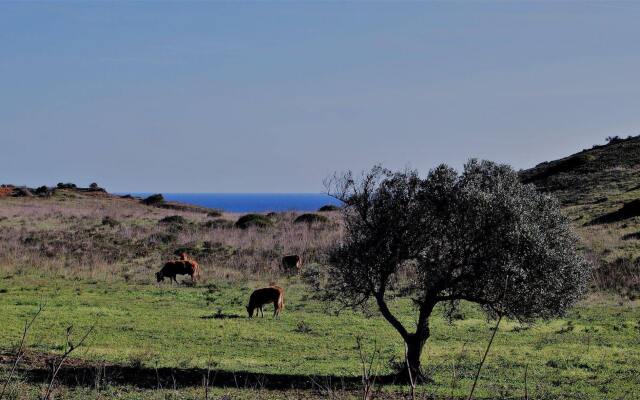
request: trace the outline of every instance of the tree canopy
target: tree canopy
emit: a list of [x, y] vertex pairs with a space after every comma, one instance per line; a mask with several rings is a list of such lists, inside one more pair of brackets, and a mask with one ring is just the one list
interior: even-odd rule
[[[344, 238], [331, 251], [329, 273], [331, 281], [327, 289], [346, 306], [363, 306], [373, 299], [383, 316], [401, 335], [408, 347], [408, 362], [415, 371], [419, 370], [421, 349], [429, 336], [428, 320], [436, 304], [445, 302], [449, 311], [455, 310], [461, 300], [477, 303], [491, 316], [499, 315], [523, 321], [560, 316], [577, 301], [584, 291], [590, 268], [576, 249], [578, 241], [557, 201], [549, 195], [537, 192], [532, 185], [524, 185], [511, 167], [490, 162], [471, 160], [460, 173], [445, 165], [434, 168], [424, 180], [413, 170], [393, 172], [378, 166], [357, 178], [350, 172], [332, 177], [327, 183], [330, 194], [344, 202], [343, 212], [345, 227]], [[408, 296], [412, 298], [418, 313], [416, 329], [412, 332], [395, 317], [388, 306], [388, 300], [396, 296]]]

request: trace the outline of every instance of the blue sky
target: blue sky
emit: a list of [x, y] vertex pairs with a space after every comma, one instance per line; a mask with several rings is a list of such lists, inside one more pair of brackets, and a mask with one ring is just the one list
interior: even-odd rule
[[442, 162], [459, 167], [470, 157], [487, 158], [524, 168], [604, 142], [605, 136], [640, 134], [640, 3], [586, 2], [329, 3], [47, 2], [0, 2], [0, 182], [37, 185], [69, 181], [84, 185], [94, 181], [113, 191], [216, 192], [321, 192], [323, 178], [335, 170], [361, 170], [379, 162], [391, 168], [415, 167], [424, 172]]

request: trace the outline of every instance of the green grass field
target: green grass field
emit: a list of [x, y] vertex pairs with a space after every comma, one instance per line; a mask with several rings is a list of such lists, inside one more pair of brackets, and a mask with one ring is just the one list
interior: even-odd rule
[[[36, 353], [62, 353], [66, 328], [72, 324], [77, 335], [96, 322], [96, 328], [83, 348], [78, 349], [72, 356], [89, 361], [102, 361], [136, 367], [204, 368], [212, 362], [219, 371], [244, 371], [271, 375], [332, 376], [337, 383], [341, 377], [359, 377], [361, 366], [355, 338], [362, 335], [366, 353], [371, 353], [375, 345], [381, 350], [373, 369], [378, 375], [392, 372], [390, 360], [402, 360], [403, 346], [398, 334], [376, 313], [369, 317], [348, 311], [337, 316], [327, 311], [327, 306], [313, 299], [306, 288], [295, 280], [280, 283], [287, 289], [285, 310], [279, 320], [271, 318], [271, 308], [265, 308], [265, 318], [247, 319], [245, 307], [250, 291], [261, 284], [207, 284], [195, 287], [72, 280], [33, 275], [6, 275], [0, 277], [1, 352], [8, 354], [18, 341], [23, 324], [37, 309], [39, 303], [46, 302], [46, 308], [36, 321], [29, 336], [28, 349]], [[640, 301], [623, 301], [603, 295], [591, 295], [564, 319], [524, 326], [512, 321], [503, 321], [482, 373], [477, 392], [478, 397], [522, 398], [524, 394], [524, 370], [528, 369], [528, 390], [532, 398], [627, 399], [640, 397]], [[460, 318], [450, 325], [438, 312], [432, 320], [432, 333], [423, 356], [423, 365], [435, 382], [419, 388], [425, 394], [464, 396], [468, 392], [475, 370], [494, 326], [472, 305], [464, 304]], [[103, 396], [118, 390], [124, 398], [167, 398], [167, 391], [135, 390], [131, 387], [103, 388]], [[398, 301], [393, 305], [410, 327], [414, 312], [408, 302]], [[170, 392], [176, 398], [202, 398], [202, 388], [192, 387]], [[67, 397], [85, 398], [94, 388], [67, 389]], [[233, 389], [233, 398], [254, 398], [256, 393]], [[387, 386], [383, 390], [390, 393], [406, 391], [403, 387]], [[25, 383], [24, 391], [38, 389]], [[216, 388], [218, 394], [230, 389]]]

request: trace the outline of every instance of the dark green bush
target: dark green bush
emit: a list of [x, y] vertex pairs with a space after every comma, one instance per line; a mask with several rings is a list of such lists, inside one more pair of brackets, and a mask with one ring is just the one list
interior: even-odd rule
[[318, 212], [327, 212], [340, 210], [340, 207], [339, 207], [335, 205], [330, 204], [322, 206], [318, 210]]
[[148, 241], [151, 244], [155, 244], [159, 243], [166, 244], [174, 242], [177, 240], [177, 235], [174, 233], [169, 233], [157, 232], [159, 233], [154, 233], [149, 236]]
[[324, 281], [326, 281], [326, 268], [316, 263], [312, 263], [304, 266], [301, 271], [301, 280], [315, 291], [319, 292], [322, 286]]
[[273, 223], [267, 216], [260, 214], [248, 214], [239, 218], [235, 224], [235, 226], [239, 228], [244, 229], [254, 226], [256, 227], [263, 228], [272, 227]]
[[166, 224], [186, 224], [188, 221], [183, 217], [179, 215], [171, 215], [173, 216], [168, 216], [163, 218], [159, 220], [159, 223]]
[[43, 195], [49, 193], [49, 188], [46, 186], [40, 186], [34, 190], [34, 193], [38, 195]]
[[114, 227], [120, 224], [120, 222], [109, 216], [105, 216], [102, 220], [102, 225], [111, 226], [109, 227]]
[[303, 214], [297, 217], [294, 221], [294, 223], [305, 223], [309, 224], [320, 223], [324, 223], [328, 222], [328, 218], [322, 215], [315, 214], [311, 213], [306, 213], [308, 214]]
[[222, 211], [220, 210], [212, 210], [207, 213], [207, 216], [213, 218], [217, 218], [222, 216]]
[[156, 205], [164, 203], [164, 197], [160, 194], [154, 194], [142, 200], [142, 203], [146, 205]]
[[225, 219], [219, 218], [213, 220], [207, 221], [202, 224], [205, 228], [216, 229], [224, 229], [233, 228], [234, 224], [233, 222]]

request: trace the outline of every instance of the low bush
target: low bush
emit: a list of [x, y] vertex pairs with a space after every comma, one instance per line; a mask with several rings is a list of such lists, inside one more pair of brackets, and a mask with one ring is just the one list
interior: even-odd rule
[[308, 334], [313, 332], [311, 331], [313, 331], [309, 324], [304, 321], [305, 320], [300, 320], [297, 324], [297, 325], [294, 331], [298, 333]]
[[113, 227], [120, 225], [120, 222], [109, 216], [105, 216], [102, 220], [102, 225]]
[[188, 221], [183, 217], [179, 215], [171, 215], [173, 216], [168, 216], [163, 218], [159, 220], [159, 223], [164, 224], [186, 224]]
[[153, 194], [142, 200], [142, 203], [146, 205], [154, 205], [163, 204], [164, 202], [164, 197], [160, 194]]
[[300, 276], [301, 280], [315, 292], [319, 292], [324, 284], [326, 280], [326, 270], [320, 264], [312, 263], [304, 266], [301, 270]]
[[267, 216], [260, 214], [248, 214], [241, 217], [236, 221], [235, 226], [241, 229], [246, 229], [250, 227], [254, 227], [263, 228], [271, 227], [274, 223]]
[[323, 206], [318, 209], [318, 212], [324, 212], [337, 211], [341, 208], [335, 205], [329, 204]]
[[203, 227], [211, 229], [229, 229], [234, 227], [234, 223], [231, 221], [225, 219], [219, 218], [216, 219], [207, 221], [205, 221], [202, 225]]
[[50, 189], [46, 186], [40, 186], [34, 190], [34, 193], [38, 195], [44, 195], [49, 193], [50, 191]]
[[207, 213], [207, 216], [213, 218], [217, 218], [222, 216], [222, 211], [218, 210], [212, 210]]
[[304, 223], [311, 224], [320, 223], [324, 223], [328, 222], [328, 218], [322, 215], [315, 214], [311, 213], [307, 213], [299, 216], [294, 220], [294, 223]]
[[27, 188], [22, 187], [18, 187], [13, 190], [13, 197], [32, 197], [33, 195], [33, 193]]

